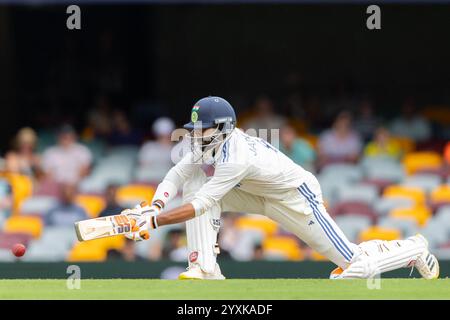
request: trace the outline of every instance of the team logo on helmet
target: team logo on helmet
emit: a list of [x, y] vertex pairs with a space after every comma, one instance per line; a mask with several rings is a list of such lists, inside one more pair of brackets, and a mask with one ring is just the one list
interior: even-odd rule
[[191, 121], [194, 122], [196, 122], [198, 119], [198, 113], [197, 113], [200, 107], [201, 106], [194, 106], [192, 109], [191, 117]]
[[191, 115], [191, 120], [192, 122], [196, 122], [198, 119], [198, 113], [195, 111], [193, 111]]

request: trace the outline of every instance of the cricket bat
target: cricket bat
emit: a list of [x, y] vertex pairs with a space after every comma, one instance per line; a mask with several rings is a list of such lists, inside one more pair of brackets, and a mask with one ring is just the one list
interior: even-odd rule
[[75, 223], [75, 230], [77, 237], [79, 241], [84, 241], [107, 237], [129, 233], [134, 230], [133, 229], [134, 224], [136, 223], [134, 219], [130, 219], [124, 215], [114, 215], [110, 216], [90, 219], [80, 221]]

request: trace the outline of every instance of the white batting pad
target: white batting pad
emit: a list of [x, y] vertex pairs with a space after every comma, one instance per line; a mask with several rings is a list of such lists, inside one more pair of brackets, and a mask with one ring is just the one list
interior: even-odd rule
[[340, 278], [369, 278], [382, 273], [405, 267], [411, 266], [414, 261], [427, 249], [426, 243], [418, 237], [414, 236], [404, 240], [396, 240], [390, 241], [374, 240], [361, 243], [359, 246], [360, 251], [348, 268], [341, 274]]
[[[219, 206], [214, 206], [203, 214], [186, 222], [187, 243], [188, 247], [189, 255], [188, 259], [189, 265], [196, 264], [205, 272], [210, 273], [214, 272], [216, 265], [216, 259], [219, 252], [217, 244], [217, 237], [220, 226], [220, 220], [221, 210]], [[206, 176], [202, 170], [198, 170], [184, 185], [183, 190], [183, 203], [187, 203], [191, 201], [194, 195], [207, 180]]]

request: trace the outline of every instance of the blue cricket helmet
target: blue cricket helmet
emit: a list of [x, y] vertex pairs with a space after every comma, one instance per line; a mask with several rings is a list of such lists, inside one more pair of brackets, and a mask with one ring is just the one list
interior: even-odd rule
[[221, 97], [214, 96], [210, 96], [201, 99], [194, 104], [191, 111], [191, 121], [183, 126], [186, 129], [190, 129], [199, 128], [204, 129], [216, 127], [223, 124], [223, 129], [226, 131], [234, 129], [236, 122], [236, 117], [235, 112], [230, 103]]

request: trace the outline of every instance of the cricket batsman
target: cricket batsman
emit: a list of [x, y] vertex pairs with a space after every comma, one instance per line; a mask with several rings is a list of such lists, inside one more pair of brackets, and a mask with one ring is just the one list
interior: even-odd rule
[[[435, 256], [429, 252], [427, 240], [420, 234], [403, 240], [384, 241], [374, 240], [357, 244], [351, 243], [328, 214], [324, 205], [320, 186], [315, 176], [298, 165], [277, 149], [263, 139], [247, 135], [236, 127], [236, 117], [233, 107], [223, 98], [211, 96], [197, 101], [191, 111], [191, 121], [183, 127], [188, 130], [191, 149], [168, 173], [158, 186], [151, 204], [126, 210], [121, 213], [135, 220], [138, 231], [127, 234], [128, 238], [138, 241], [147, 239], [153, 230], [165, 225], [186, 222], [187, 242], [189, 253], [188, 270], [180, 274], [179, 279], [225, 279], [216, 260], [219, 250], [217, 242], [221, 213], [229, 211], [262, 214], [277, 222], [284, 228], [297, 236], [312, 248], [339, 266], [329, 276], [334, 279], [357, 278], [367, 278], [399, 268], [415, 267], [424, 279], [433, 279], [439, 277], [439, 265]], [[183, 193], [183, 205], [171, 210], [163, 210], [168, 202], [175, 197], [180, 188]], [[214, 175], [208, 178], [201, 167], [206, 163], [214, 166]]]

